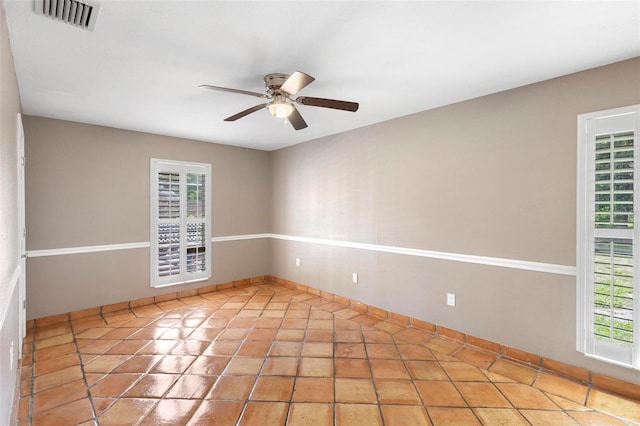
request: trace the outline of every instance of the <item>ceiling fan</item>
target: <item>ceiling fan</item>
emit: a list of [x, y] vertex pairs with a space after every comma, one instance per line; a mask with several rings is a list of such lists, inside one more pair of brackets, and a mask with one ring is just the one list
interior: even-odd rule
[[292, 75], [277, 73], [268, 74], [264, 77], [265, 93], [261, 93], [209, 85], [202, 85], [198, 87], [213, 90], [242, 94], [266, 99], [268, 102], [254, 106], [229, 117], [223, 121], [234, 121], [266, 107], [275, 118], [286, 118], [296, 131], [307, 127], [307, 124], [293, 104], [295, 103], [303, 105], [327, 108], [355, 112], [359, 108], [359, 103], [338, 100], [312, 97], [303, 97], [292, 98], [295, 94], [315, 80], [315, 78], [303, 72], [295, 71]]

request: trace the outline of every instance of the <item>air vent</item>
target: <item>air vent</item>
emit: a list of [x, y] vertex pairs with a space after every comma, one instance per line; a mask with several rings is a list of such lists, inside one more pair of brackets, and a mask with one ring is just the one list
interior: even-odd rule
[[99, 14], [100, 6], [96, 4], [74, 0], [35, 0], [35, 9], [36, 13], [86, 30], [93, 31]]

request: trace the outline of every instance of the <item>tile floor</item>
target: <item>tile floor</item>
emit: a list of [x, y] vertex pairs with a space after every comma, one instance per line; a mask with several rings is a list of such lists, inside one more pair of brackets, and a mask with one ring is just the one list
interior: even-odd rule
[[505, 359], [470, 346], [464, 346], [418, 329], [385, 321], [313, 295], [271, 284], [235, 288], [93, 316], [42, 324], [30, 331], [25, 342], [17, 425], [301, 425], [387, 425], [620, 425], [640, 423], [640, 402], [618, 397]]

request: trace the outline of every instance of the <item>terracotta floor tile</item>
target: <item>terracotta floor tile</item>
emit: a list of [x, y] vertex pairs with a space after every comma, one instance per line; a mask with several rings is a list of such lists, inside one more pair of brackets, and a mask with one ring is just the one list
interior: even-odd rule
[[158, 373], [181, 374], [187, 370], [192, 363], [196, 360], [197, 356], [183, 355], [167, 355], [164, 357], [152, 367], [151, 372], [154, 373]]
[[100, 355], [84, 366], [84, 371], [88, 373], [108, 373], [110, 372], [125, 362], [129, 357], [128, 355]]
[[59, 356], [65, 354], [78, 352], [74, 343], [68, 343], [66, 344], [52, 347], [40, 350], [36, 350], [34, 353], [33, 358], [35, 362], [42, 361]]
[[333, 359], [329, 358], [301, 358], [299, 366], [298, 375], [305, 377], [333, 377]]
[[440, 337], [436, 336], [428, 341], [423, 345], [435, 351], [440, 353], [449, 355], [455, 352], [461, 348], [462, 344]]
[[128, 327], [122, 327], [114, 329], [101, 337], [103, 339], [119, 339], [117, 340], [127, 339], [127, 338], [140, 330], [140, 328]]
[[398, 344], [397, 347], [401, 355], [402, 359], [409, 360], [420, 360], [424, 361], [429, 360], [435, 360], [435, 358], [429, 349], [422, 346], [417, 345], [405, 344]]
[[113, 370], [112, 373], [145, 373], [149, 371], [152, 367], [162, 359], [162, 355], [135, 355], [125, 361]]
[[246, 339], [248, 341], [266, 341], [270, 342], [274, 340], [277, 333], [277, 329], [270, 329], [262, 328], [260, 329], [253, 329], [248, 335]]
[[141, 349], [136, 355], [163, 355], [168, 354], [173, 347], [177, 345], [178, 341], [168, 340], [155, 340], [150, 343]]
[[357, 316], [350, 319], [351, 320], [358, 323], [363, 325], [364, 326], [372, 326], [376, 324], [381, 321], [382, 321], [382, 319], [376, 316], [368, 314], [364, 314]]
[[124, 394], [124, 397], [129, 398], [161, 398], [165, 393], [173, 384], [177, 380], [178, 376], [169, 374], [149, 374], [144, 376], [132, 387]]
[[401, 331], [402, 330], [406, 329], [406, 327], [395, 324], [388, 321], [382, 321], [372, 326], [374, 328], [380, 330], [389, 334], [390, 335]]
[[495, 385], [510, 402], [515, 407], [520, 409], [527, 408], [535, 409], [556, 410], [560, 409], [557, 405], [542, 392], [536, 389], [526, 385], [518, 383], [499, 383]]
[[530, 422], [532, 426], [545, 426], [549, 425], [560, 426], [575, 426], [576, 422], [572, 417], [561, 411], [530, 410], [520, 410], [520, 413]]
[[250, 375], [252, 376], [220, 376], [206, 397], [207, 399], [224, 400], [235, 400], [244, 401], [248, 398], [256, 380], [256, 376]]
[[[469, 426], [481, 425], [482, 424], [471, 409], [467, 408], [455, 408], [433, 407], [429, 407], [427, 410], [433, 421], [433, 425], [437, 426], [444, 425]], [[487, 423], [491, 425], [500, 425], [504, 423]]]
[[334, 357], [339, 358], [367, 358], [367, 354], [364, 343], [335, 343]]
[[586, 385], [563, 378], [549, 373], [543, 372], [537, 378], [533, 386], [544, 391], [570, 400], [581, 404], [585, 403], [588, 390]]
[[266, 356], [269, 352], [272, 343], [269, 341], [245, 341], [241, 346], [237, 354], [239, 356]]
[[496, 373], [515, 380], [518, 382], [530, 385], [532, 384], [537, 374], [537, 370], [526, 366], [502, 359], [498, 359], [490, 368], [489, 371]]
[[83, 380], [77, 380], [35, 394], [33, 398], [33, 412], [36, 413], [47, 410], [80, 399], [89, 397], [88, 396], [87, 388]]
[[359, 379], [337, 378], [335, 380], [335, 401], [341, 403], [358, 403], [375, 404], [378, 402], [375, 388], [372, 380], [368, 379]]
[[231, 359], [232, 358], [225, 356], [198, 356], [185, 372], [185, 374], [196, 375], [221, 375]]
[[354, 343], [360, 343], [364, 342], [364, 336], [360, 330], [346, 329], [341, 330], [337, 329], [334, 333], [334, 338], [335, 342]]
[[473, 410], [480, 419], [484, 425], [494, 425], [515, 426], [520, 425], [525, 426], [529, 426], [529, 422], [515, 409], [494, 408], [474, 408]]
[[335, 368], [335, 377], [354, 378], [368, 378], [372, 377], [371, 372], [371, 368], [368, 360], [366, 359], [337, 358], [334, 360]]
[[335, 426], [382, 426], [383, 424], [380, 411], [377, 405], [369, 404], [336, 404], [336, 419]]
[[288, 410], [288, 404], [281, 402], [248, 402], [240, 420], [237, 426], [250, 426], [263, 425], [284, 426]]
[[261, 369], [264, 362], [264, 358], [250, 357], [239, 357], [235, 358], [233, 357], [222, 374], [229, 375], [257, 375]]
[[77, 353], [69, 353], [69, 354], [41, 361], [34, 363], [34, 372], [35, 376], [38, 376], [56, 371], [68, 367], [80, 364], [80, 359]]
[[121, 342], [114, 346], [105, 353], [110, 354], [124, 354], [131, 355], [135, 354], [151, 342], [151, 340], [126, 340]]
[[302, 346], [302, 342], [274, 342], [270, 350], [269, 355], [277, 357], [280, 356], [291, 357], [291, 356], [295, 357], [300, 356]]
[[405, 343], [418, 345], [424, 343], [428, 340], [430, 340], [433, 336], [425, 332], [418, 330], [414, 328], [407, 328], [393, 334], [393, 338], [396, 342], [400, 344]]
[[480, 368], [484, 369], [488, 369], [493, 363], [496, 359], [497, 355], [493, 353], [487, 351], [483, 351], [475, 348], [468, 347], [464, 347], [454, 354], [454, 357], [460, 360], [468, 363]]
[[142, 376], [141, 374], [109, 374], [90, 388], [91, 397], [118, 397], [124, 393], [128, 388]]
[[441, 362], [440, 364], [452, 381], [488, 381], [488, 378], [476, 367], [463, 362]]
[[283, 377], [261, 376], [257, 380], [250, 398], [251, 400], [262, 401], [290, 401], [293, 390], [294, 381], [294, 377]]
[[292, 403], [289, 410], [289, 414], [287, 422], [287, 426], [334, 426], [334, 412], [333, 405], [329, 404], [311, 403]]
[[376, 391], [380, 404], [404, 404], [417, 405], [422, 403], [413, 383], [411, 380], [376, 379], [374, 380]]
[[366, 351], [369, 359], [401, 359], [400, 353], [394, 344], [386, 344], [366, 343]]
[[387, 405], [383, 405], [381, 408], [385, 426], [430, 426], [431, 424], [424, 407], [420, 406], [409, 406]]
[[74, 338], [73, 333], [66, 333], [61, 335], [41, 340], [37, 340], [35, 343], [35, 349], [40, 350], [73, 342]]
[[583, 411], [568, 411], [567, 413], [578, 422], [581, 426], [600, 426], [604, 425], [611, 426], [624, 426], [627, 424], [622, 421], [616, 418], [600, 412], [592, 411], [587, 412]]
[[334, 403], [334, 382], [332, 378], [309, 377], [298, 377], [295, 381], [294, 390], [292, 398], [292, 401], [297, 402], [301, 402]]
[[43, 426], [47, 425], [56, 426], [63, 424], [77, 424], [89, 420], [93, 417], [93, 411], [91, 407], [91, 404], [88, 398], [84, 398], [47, 410], [38, 412], [33, 415], [32, 426]]
[[635, 422], [640, 423], [640, 402], [632, 401], [598, 390], [592, 388], [587, 402], [587, 406], [614, 415], [624, 417], [624, 418]]
[[36, 377], [33, 381], [33, 392], [36, 393], [72, 382], [83, 378], [83, 373], [80, 366], [71, 366], [46, 374]]
[[99, 422], [100, 426], [113, 426], [131, 425], [135, 424], [159, 401], [152, 399], [123, 398], [117, 400], [99, 416]]
[[209, 356], [218, 355], [228, 355], [226, 356], [234, 355], [237, 351], [241, 343], [242, 342], [236, 341], [214, 341], [201, 355], [211, 355]]
[[383, 379], [409, 379], [410, 377], [408, 372], [403, 362], [398, 360], [386, 360], [383, 359], [379, 360], [370, 360], [369, 362], [371, 366], [373, 377]]
[[217, 376], [189, 375], [182, 375], [174, 384], [166, 395], [166, 398], [189, 399], [203, 399], [209, 392], [218, 378]]
[[450, 379], [437, 361], [406, 361], [406, 365], [412, 378], [420, 380], [448, 380]]
[[470, 407], [493, 408], [511, 408], [512, 406], [504, 397], [493, 384], [489, 383], [460, 382], [456, 384], [457, 389]]
[[301, 355], [303, 357], [315, 357], [313, 358], [322, 357], [333, 357], [333, 343], [323, 342], [306, 342], [303, 343]]
[[145, 417], [138, 425], [142, 426], [175, 425], [186, 424], [187, 422], [198, 407], [200, 401], [195, 400], [177, 399], [162, 399]]
[[368, 329], [370, 330], [363, 330], [363, 335], [365, 343], [371, 344], [374, 343], [393, 344], [395, 343], [393, 339], [389, 334], [382, 331]]
[[304, 340], [305, 334], [305, 330], [301, 329], [280, 329], [276, 336], [276, 341], [300, 341]]
[[296, 376], [298, 364], [298, 359], [293, 357], [273, 357], [271, 358], [267, 358], [260, 373], [262, 375], [292, 376]]
[[545, 395], [555, 403], [562, 409], [566, 411], [592, 411], [591, 409], [585, 406], [556, 395], [546, 392], [545, 391]]
[[466, 407], [467, 405], [458, 391], [452, 383], [447, 381], [414, 381], [415, 385], [422, 400], [425, 406], [458, 407]]
[[[313, 306], [310, 311], [310, 315], [309, 318], [311, 319], [322, 320], [329, 320], [333, 321], [334, 317], [330, 310], [326, 310], [321, 309], [317, 306]], [[311, 303], [312, 305], [312, 301], [307, 301], [307, 303]], [[319, 304], [322, 305], [322, 303]]]
[[334, 340], [334, 330], [314, 329], [306, 329], [305, 342], [324, 342], [333, 344]]
[[190, 340], [192, 339], [190, 337], [189, 340], [178, 344], [173, 348], [171, 349], [170, 353], [176, 355], [200, 355], [206, 350], [210, 343], [207, 341]]

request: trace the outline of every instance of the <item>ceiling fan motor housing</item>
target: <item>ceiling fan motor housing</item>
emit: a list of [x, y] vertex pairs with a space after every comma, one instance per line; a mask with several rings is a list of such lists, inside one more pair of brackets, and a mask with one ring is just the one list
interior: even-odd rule
[[291, 75], [279, 73], [272, 73], [268, 74], [264, 77], [265, 87], [268, 92], [272, 94], [278, 91], [284, 83]]

